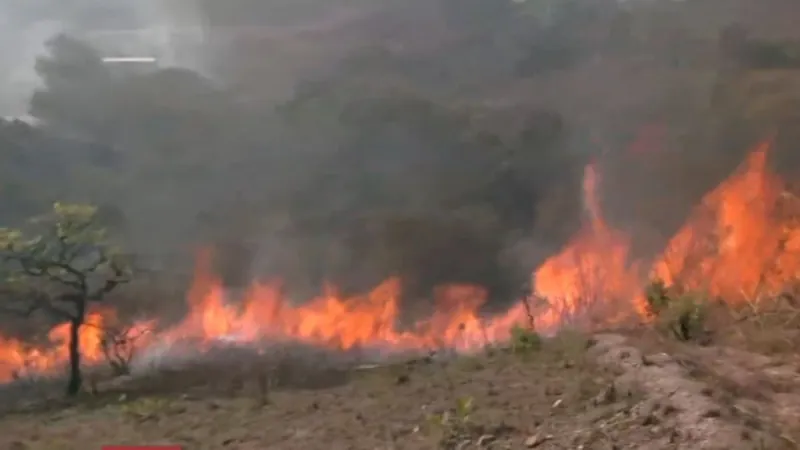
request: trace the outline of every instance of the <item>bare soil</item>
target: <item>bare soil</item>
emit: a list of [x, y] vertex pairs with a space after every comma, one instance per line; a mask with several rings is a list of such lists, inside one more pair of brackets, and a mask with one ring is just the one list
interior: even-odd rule
[[787, 357], [767, 356], [730, 348], [678, 343], [649, 334], [599, 334], [589, 339], [577, 333], [565, 332], [532, 350], [491, 349], [479, 355], [455, 357], [435, 356], [376, 366], [333, 367], [328, 364], [269, 363], [253, 359], [244, 365], [227, 362], [213, 366], [190, 366], [136, 378], [121, 378], [91, 386], [95, 392], [73, 401], [51, 401], [12, 405], [4, 395], [7, 410], [0, 420], [0, 449], [98, 449], [105, 444], [182, 444], [187, 449], [523, 449], [797, 449], [800, 409], [798, 366]]

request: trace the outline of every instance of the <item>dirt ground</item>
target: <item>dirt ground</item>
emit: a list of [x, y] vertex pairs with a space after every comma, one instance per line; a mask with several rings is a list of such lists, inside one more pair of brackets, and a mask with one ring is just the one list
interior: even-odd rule
[[382, 365], [316, 370], [314, 363], [299, 367], [273, 367], [270, 372], [229, 364], [164, 371], [147, 377], [119, 379], [94, 386], [95, 392], [69, 402], [51, 400], [10, 406], [7, 396], [0, 424], [0, 449], [99, 449], [106, 444], [181, 444], [187, 449], [521, 449], [793, 449], [800, 438], [800, 364], [785, 353], [778, 356], [759, 355], [731, 348], [678, 343], [653, 334], [612, 333], [589, 336], [567, 332], [522, 349], [493, 349], [475, 356], [435, 356]]

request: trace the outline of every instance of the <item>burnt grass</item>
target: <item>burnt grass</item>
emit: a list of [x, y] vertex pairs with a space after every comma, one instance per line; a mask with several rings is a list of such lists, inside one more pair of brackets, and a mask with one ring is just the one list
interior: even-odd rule
[[797, 367], [790, 352], [765, 354], [721, 344], [681, 342], [649, 329], [589, 335], [565, 331], [555, 337], [529, 342], [515, 348], [494, 347], [470, 356], [434, 354], [367, 365], [339, 361], [297, 348], [287, 351], [262, 353], [223, 351], [226, 357], [155, 370], [135, 377], [108, 378], [96, 372], [89, 377], [87, 391], [72, 401], [43, 394], [52, 385], [26, 386], [26, 395], [13, 397], [10, 392], [23, 386], [5, 388], [0, 423], [0, 449], [86, 449], [108, 444], [181, 444], [187, 449], [505, 449], [528, 448], [555, 449], [785, 449], [797, 448], [800, 385]]

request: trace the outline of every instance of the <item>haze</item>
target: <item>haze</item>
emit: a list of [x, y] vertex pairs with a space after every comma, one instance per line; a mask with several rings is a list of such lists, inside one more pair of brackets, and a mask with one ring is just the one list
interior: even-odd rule
[[[751, 145], [765, 135], [772, 116], [747, 128], [738, 125], [741, 104], [726, 66], [756, 63], [740, 54], [720, 54], [723, 31], [738, 23], [756, 39], [792, 40], [794, 7], [784, 2], [728, 2], [723, 14], [715, 2], [627, 2], [443, 0], [323, 1], [70, 2], [16, 0], [0, 5], [4, 45], [0, 53], [0, 114], [33, 117], [41, 124], [34, 128], [5, 122], [1, 139], [7, 146], [0, 214], [12, 223], [57, 199], [99, 203], [131, 249], [149, 267], [169, 273], [187, 272], [195, 248], [211, 245], [217, 249], [219, 269], [231, 286], [242, 286], [255, 277], [278, 277], [305, 296], [330, 278], [346, 288], [363, 289], [394, 273], [420, 294], [441, 282], [472, 282], [487, 286], [500, 304], [514, 297], [536, 264], [559, 248], [580, 225], [583, 212], [580, 182], [586, 163], [601, 163], [605, 208], [613, 223], [634, 234], [637, 252], [646, 253], [664, 243], [700, 196], [734, 168]], [[159, 64], [102, 63], [101, 57], [156, 57]], [[777, 17], [771, 28], [747, 22], [763, 13], [761, 7]], [[788, 105], [788, 93], [776, 101], [775, 112]]]

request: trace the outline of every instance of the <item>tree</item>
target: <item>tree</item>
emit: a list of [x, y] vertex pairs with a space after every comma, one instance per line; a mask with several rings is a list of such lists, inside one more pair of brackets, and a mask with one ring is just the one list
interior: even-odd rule
[[88, 205], [55, 203], [51, 213], [31, 219], [26, 229], [0, 229], [0, 262], [5, 273], [4, 293], [6, 298], [5, 311], [28, 315], [38, 310], [70, 323], [68, 348], [69, 352], [69, 379], [67, 387], [67, 395], [76, 395], [82, 386], [80, 344], [80, 328], [84, 325], [87, 313], [92, 303], [103, 301], [107, 294], [130, 279], [129, 271], [108, 238], [106, 230], [101, 226], [95, 207]]

